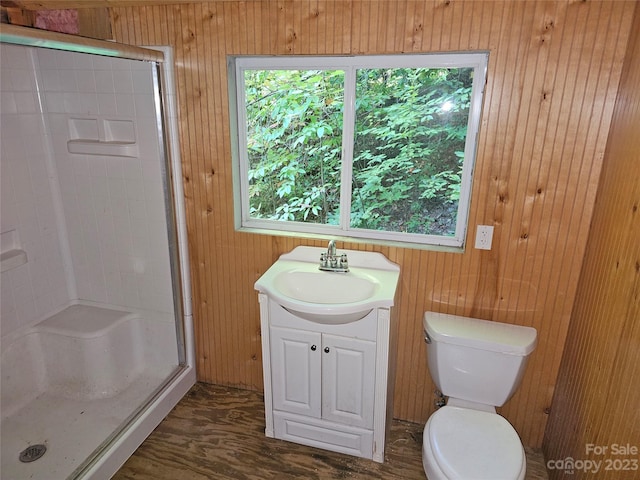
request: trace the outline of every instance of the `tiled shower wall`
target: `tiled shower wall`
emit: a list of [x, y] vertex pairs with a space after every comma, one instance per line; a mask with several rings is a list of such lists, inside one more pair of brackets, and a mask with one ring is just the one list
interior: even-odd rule
[[[70, 301], [83, 300], [120, 307], [172, 312], [173, 308], [162, 175], [164, 166], [160, 154], [152, 77], [153, 64], [75, 53], [41, 49], [34, 52], [37, 71], [33, 71], [28, 48], [3, 45], [2, 160], [2, 232], [16, 226], [29, 259], [27, 264], [2, 274], [2, 334], [46, 316]], [[67, 142], [79, 136], [73, 132], [74, 121], [94, 125], [98, 141], [114, 140], [104, 128], [111, 122], [121, 122], [131, 128], [125, 134], [135, 146], [135, 156], [69, 153]], [[47, 143], [53, 153], [57, 182], [52, 195], [58, 192], [64, 214], [62, 221], [55, 222], [51, 189], [46, 187], [47, 175], [44, 165]], [[70, 255], [71, 270], [70, 280], [66, 282], [61, 252], [54, 256], [49, 250], [65, 251], [56, 242], [56, 229], [61, 229]], [[43, 117], [39, 112], [36, 77], [40, 83]], [[47, 301], [31, 302], [24, 292], [31, 292], [31, 298], [54, 297]], [[28, 214], [28, 218], [35, 217], [33, 226], [26, 226], [21, 219]], [[45, 243], [48, 250], [36, 251], [31, 245]], [[36, 270], [38, 259], [45, 265], [46, 274]], [[11, 294], [12, 301], [5, 302], [5, 293]], [[33, 302], [34, 308], [24, 307]]]
[[[138, 308], [171, 312], [173, 307], [171, 289], [162, 176], [152, 78], [152, 63], [142, 62], [42, 49], [37, 52], [59, 178], [79, 299]], [[70, 138], [70, 123], [75, 120], [96, 120], [98, 136], [104, 139], [106, 121], [123, 121], [132, 126], [138, 153], [138, 158], [112, 156], [69, 154], [66, 143]]]
[[27, 263], [2, 273], [0, 281], [1, 331], [3, 336], [65, 305], [69, 300], [68, 286], [65, 277], [65, 267], [54, 207], [54, 199], [47, 166], [47, 136], [39, 106], [35, 74], [29, 49], [11, 45], [1, 44], [0, 49], [2, 64], [0, 71], [1, 110], [0, 149], [1, 208], [0, 215], [0, 232], [7, 234], [13, 233], [20, 248], [27, 252]]

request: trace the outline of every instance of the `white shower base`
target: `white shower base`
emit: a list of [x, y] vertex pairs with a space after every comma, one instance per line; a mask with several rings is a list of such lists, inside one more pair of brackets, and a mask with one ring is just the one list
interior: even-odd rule
[[[11, 479], [65, 479], [77, 470], [93, 452], [178, 370], [178, 362], [174, 322], [172, 316], [155, 312], [129, 312], [90, 305], [73, 305], [9, 339], [3, 339], [1, 365], [2, 376], [1, 463], [2, 478]], [[19, 462], [19, 453], [34, 444], [45, 444], [48, 450], [43, 457], [31, 463]]]

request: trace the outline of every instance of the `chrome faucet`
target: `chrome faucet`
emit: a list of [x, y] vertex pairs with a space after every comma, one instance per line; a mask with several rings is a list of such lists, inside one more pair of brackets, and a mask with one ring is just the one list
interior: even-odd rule
[[336, 248], [335, 240], [330, 240], [328, 246], [326, 253], [322, 253], [320, 257], [320, 264], [319, 269], [324, 271], [339, 272], [344, 273], [349, 272], [347, 254], [345, 253], [338, 255]]
[[328, 244], [327, 254], [329, 258], [337, 256], [336, 255], [336, 249], [335, 240], [330, 240]]

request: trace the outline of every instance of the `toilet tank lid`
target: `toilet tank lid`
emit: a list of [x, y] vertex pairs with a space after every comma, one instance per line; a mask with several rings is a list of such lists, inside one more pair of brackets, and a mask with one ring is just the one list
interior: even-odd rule
[[514, 355], [527, 356], [535, 349], [537, 338], [537, 332], [534, 328], [447, 314], [432, 312], [425, 312], [423, 322], [424, 328], [430, 338], [434, 341], [470, 347]]

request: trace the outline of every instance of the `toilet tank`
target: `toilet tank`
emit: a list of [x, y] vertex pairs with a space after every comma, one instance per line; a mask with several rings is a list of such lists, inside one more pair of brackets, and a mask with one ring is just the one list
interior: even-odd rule
[[528, 357], [535, 348], [538, 334], [534, 328], [432, 312], [425, 312], [423, 322], [428, 353], [428, 363], [433, 382], [445, 396], [496, 407], [502, 406], [514, 393], [518, 387], [524, 373]]

